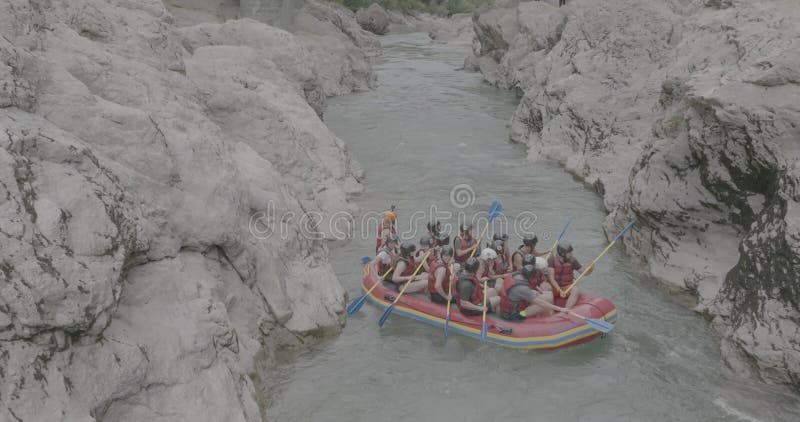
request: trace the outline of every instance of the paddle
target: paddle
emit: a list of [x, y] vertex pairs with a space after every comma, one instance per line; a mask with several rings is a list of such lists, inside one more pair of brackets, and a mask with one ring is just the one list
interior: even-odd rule
[[[360, 296], [348, 305], [347, 309], [348, 315], [352, 315], [360, 310], [369, 295], [375, 287], [379, 285], [385, 276], [394, 268], [390, 266], [384, 274], [379, 279], [375, 281], [374, 285], [366, 292]], [[370, 261], [370, 257], [363, 257], [361, 261], [365, 265]], [[369, 270], [365, 267], [364, 277], [366, 273]], [[365, 258], [367, 262], [364, 262]]]
[[413, 273], [403, 286], [398, 295], [391, 304], [382, 315], [379, 320], [379, 325], [381, 328], [393, 310], [396, 304], [402, 296], [406, 289], [413, 279], [417, 274], [432, 251], [428, 251], [423, 257], [419, 265], [418, 265]]
[[559, 242], [560, 241], [571, 222], [571, 218], [569, 218], [553, 245], [552, 247], [545, 256], [544, 260], [548, 260], [548, 259], [551, 254], [556, 248]]
[[600, 258], [614, 245], [616, 241], [620, 239], [623, 235], [635, 222], [635, 220], [632, 220], [624, 227], [606, 248], [590, 263], [573, 283], [568, 286], [564, 292], [565, 295], [569, 293], [572, 288], [582, 279]]
[[449, 322], [450, 318], [450, 308], [452, 296], [452, 287], [455, 281], [455, 276], [454, 269], [452, 264], [450, 264], [450, 268], [451, 278], [450, 282], [448, 286], [448, 298], [446, 308], [446, 316], [444, 329], [445, 331], [445, 339], [448, 335]]
[[[496, 201], [493, 201], [490, 207], [487, 219], [487, 223], [475, 247], [479, 247], [480, 242], [494, 219], [498, 216], [502, 207], [500, 203]], [[487, 324], [486, 320], [487, 306], [487, 280], [483, 280], [483, 305], [482, 322], [480, 338], [482, 343], [485, 342], [487, 334]], [[473, 249], [473, 251], [470, 255], [471, 258], [477, 249]]]
[[585, 317], [576, 313], [572, 311], [568, 311], [567, 313], [572, 316], [583, 320], [592, 328], [603, 333], [609, 333], [614, 327], [614, 325], [604, 320]]

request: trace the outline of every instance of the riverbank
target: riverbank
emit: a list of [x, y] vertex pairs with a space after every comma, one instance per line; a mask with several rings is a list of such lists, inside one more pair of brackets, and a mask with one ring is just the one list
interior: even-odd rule
[[358, 27], [353, 14], [337, 6], [309, 1], [277, 15], [268, 1], [191, 2], [182, 0], [39, 2], [1, 0], [0, 9], [0, 126], [4, 134], [0, 154], [0, 311], [0, 419], [12, 421], [89, 420], [137, 421], [167, 418], [176, 420], [263, 421], [265, 402], [257, 397], [270, 381], [258, 376], [284, 350], [306, 347], [322, 335], [339, 332], [344, 323], [344, 292], [329, 262], [324, 221], [316, 229], [302, 218], [357, 210], [347, 197], [362, 190], [362, 171], [345, 146], [322, 122], [328, 97], [373, 88], [376, 80], [368, 57], [379, 53], [379, 41]]
[[800, 388], [800, 308], [797, 280], [800, 276], [800, 228], [798, 221], [798, 127], [800, 123], [797, 44], [800, 17], [793, 1], [780, 1], [758, 4], [738, 0], [645, 2], [630, 0], [575, 0], [560, 8], [546, 2], [508, 2], [473, 16], [473, 25], [478, 41], [464, 67], [480, 71], [489, 84], [518, 91], [522, 98], [511, 120], [511, 140], [528, 145], [530, 160], [555, 160], [601, 196], [608, 214], [604, 230], [611, 236], [628, 220], [637, 219], [637, 227], [624, 241], [627, 253], [637, 258], [643, 270], [671, 286], [691, 292], [697, 297], [696, 310], [709, 316], [723, 334], [722, 351], [729, 365], [740, 373]]

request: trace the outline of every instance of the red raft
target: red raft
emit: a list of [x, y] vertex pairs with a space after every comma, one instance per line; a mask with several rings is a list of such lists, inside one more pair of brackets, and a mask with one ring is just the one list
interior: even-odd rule
[[[548, 350], [557, 349], [587, 342], [599, 337], [601, 333], [593, 329], [584, 320], [557, 313], [550, 316], [532, 317], [520, 322], [506, 321], [493, 314], [487, 314], [487, 332], [486, 341], [513, 348]], [[392, 312], [436, 326], [444, 328], [446, 313], [446, 307], [430, 301], [428, 294], [403, 294]], [[602, 319], [610, 323], [615, 323], [617, 318], [617, 310], [612, 302], [604, 298], [582, 294], [573, 309], [576, 314], [591, 318]], [[451, 310], [448, 330], [476, 338], [480, 338], [482, 320], [481, 316], [464, 316], [453, 303]], [[389, 288], [387, 283], [383, 283], [369, 293], [368, 300], [382, 309], [386, 309], [399, 293]], [[368, 266], [365, 266], [361, 287], [366, 291], [373, 287], [375, 282]], [[563, 305], [564, 299], [556, 298], [556, 305]]]

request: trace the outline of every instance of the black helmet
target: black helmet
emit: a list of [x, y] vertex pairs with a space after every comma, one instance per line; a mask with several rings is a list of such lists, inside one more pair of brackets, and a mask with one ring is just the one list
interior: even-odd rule
[[493, 243], [491, 247], [499, 254], [503, 254], [504, 250], [504, 244], [502, 240], [494, 240]]
[[452, 246], [448, 245], [445, 245], [441, 247], [440, 251], [440, 255], [443, 256], [450, 256], [450, 257], [454, 256], [454, 250]]
[[393, 234], [389, 234], [386, 239], [386, 243], [395, 242], [396, 244], [399, 240], [397, 235]]
[[524, 265], [521, 270], [521, 275], [527, 280], [529, 280], [534, 277], [537, 273], [537, 271], [534, 265]]
[[557, 247], [557, 254], [563, 257], [568, 253], [573, 251], [573, 248], [571, 244], [559, 244]]
[[433, 234], [437, 234], [439, 231], [441, 227], [441, 222], [434, 220], [435, 221], [428, 222], [426, 226], [428, 231], [429, 232]]
[[463, 267], [466, 272], [473, 273], [473, 274], [478, 270], [479, 264], [478, 258], [473, 257], [469, 257], [465, 262]]
[[527, 254], [523, 256], [522, 266], [526, 266], [531, 265], [535, 265], [536, 258], [533, 254]]
[[432, 242], [431, 237], [428, 235], [423, 235], [420, 239], [420, 245], [423, 246], [430, 246]]
[[401, 255], [407, 257], [411, 255], [416, 249], [416, 247], [413, 243], [409, 242], [403, 242], [400, 247], [400, 251]]
[[532, 247], [536, 245], [538, 241], [537, 235], [536, 237], [535, 235], [531, 237], [527, 236], [523, 238], [523, 245]]
[[469, 232], [473, 229], [473, 225], [470, 223], [462, 223], [460, 227], [460, 231], [463, 233], [464, 232]]
[[493, 241], [502, 240], [503, 240], [502, 235], [498, 233], [494, 233], [492, 239]]
[[450, 243], [450, 236], [446, 234], [442, 233], [440, 233], [436, 239], [437, 244], [440, 245], [446, 245]]

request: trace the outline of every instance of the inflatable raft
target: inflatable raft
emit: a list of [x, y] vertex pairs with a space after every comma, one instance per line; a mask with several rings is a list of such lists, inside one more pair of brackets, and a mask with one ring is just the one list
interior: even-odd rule
[[[585, 321], [560, 313], [549, 316], [532, 317], [520, 322], [506, 321], [493, 314], [487, 314], [487, 325], [488, 329], [486, 341], [513, 348], [552, 350], [587, 342], [599, 337], [601, 333], [593, 329]], [[403, 315], [444, 329], [446, 313], [446, 307], [430, 301], [427, 294], [406, 293], [400, 298], [393, 311], [393, 315]], [[576, 314], [591, 318], [602, 319], [610, 323], [616, 323], [617, 311], [613, 303], [603, 298], [582, 294], [573, 309]], [[482, 316], [464, 316], [453, 303], [451, 310], [448, 330], [476, 338], [480, 338]], [[370, 302], [384, 310], [392, 303], [398, 294], [386, 283], [381, 283], [367, 296]], [[368, 266], [365, 266], [361, 287], [366, 291], [373, 287], [375, 281]], [[564, 299], [556, 298], [556, 305], [563, 306]]]

